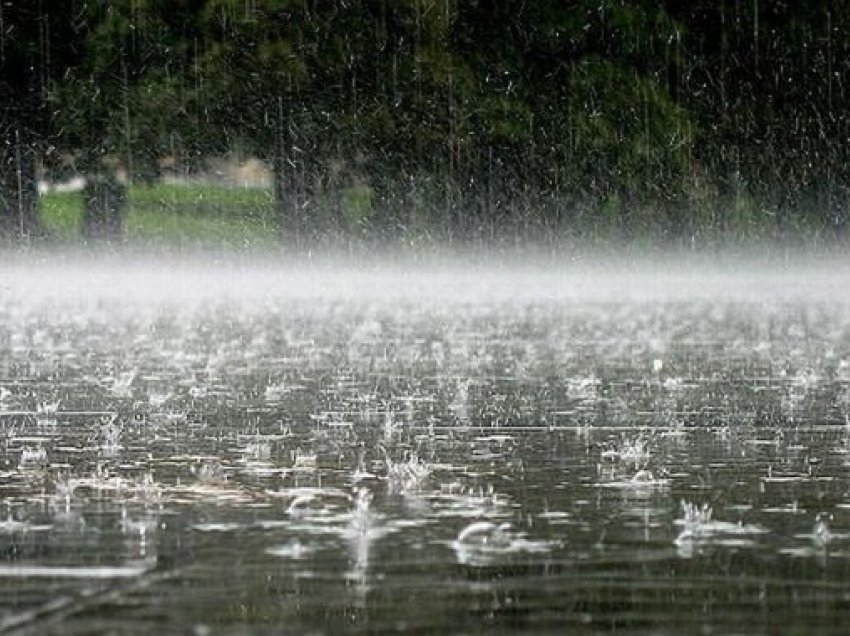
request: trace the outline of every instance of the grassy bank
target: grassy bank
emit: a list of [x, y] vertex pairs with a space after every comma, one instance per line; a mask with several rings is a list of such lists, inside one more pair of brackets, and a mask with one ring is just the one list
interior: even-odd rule
[[[682, 202], [681, 207], [667, 209], [607, 199], [593, 205], [566, 207], [553, 200], [528, 201], [514, 209], [504, 206], [476, 220], [481, 224], [475, 237], [465, 241], [452, 234], [451, 223], [463, 215], [455, 211], [447, 212], [438, 193], [423, 192], [409, 201], [406, 209], [397, 210], [393, 219], [384, 219], [373, 204], [371, 190], [364, 185], [344, 190], [335, 203], [326, 197], [313, 202], [311, 221], [319, 239], [312, 248], [371, 252], [377, 245], [384, 249], [468, 251], [475, 248], [517, 249], [526, 246], [561, 254], [584, 249], [628, 249], [640, 252], [675, 249], [711, 251], [717, 249], [801, 249], [811, 251], [847, 245], [846, 236], [816, 213], [789, 215], [780, 226], [777, 214], [749, 197], [739, 197], [723, 206], [711, 195]], [[218, 185], [183, 184], [130, 185], [125, 222], [127, 244], [171, 248], [278, 249], [280, 245], [272, 191], [261, 188], [237, 188]], [[80, 234], [84, 200], [81, 192], [50, 192], [41, 197], [41, 218], [49, 243], [69, 246], [84, 245]], [[398, 229], [385, 237], [383, 230], [389, 225]], [[680, 226], [677, 232], [669, 231], [674, 224]]]
[[[212, 185], [188, 184], [157, 184], [153, 185], [133, 185], [128, 190], [128, 205], [125, 220], [127, 241], [139, 244], [155, 243], [167, 246], [199, 245], [217, 247], [272, 246], [277, 240], [275, 225], [272, 192], [259, 188], [234, 188]], [[49, 238], [58, 243], [74, 244], [81, 241], [80, 232], [83, 209], [82, 192], [49, 192], [41, 197], [41, 219]]]

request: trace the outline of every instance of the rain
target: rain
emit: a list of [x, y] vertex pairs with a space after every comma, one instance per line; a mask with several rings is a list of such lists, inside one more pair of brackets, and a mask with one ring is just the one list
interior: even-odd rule
[[850, 564], [850, 265], [846, 255], [849, 14], [835, 3], [550, 1], [359, 0], [337, 3], [265, 0], [0, 2], [0, 631], [12, 633], [577, 633], [692, 634], [842, 633], [850, 613], [845, 590]]

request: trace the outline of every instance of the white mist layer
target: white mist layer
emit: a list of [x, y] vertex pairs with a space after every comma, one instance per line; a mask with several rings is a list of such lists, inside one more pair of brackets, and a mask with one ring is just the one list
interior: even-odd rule
[[115, 256], [6, 259], [0, 266], [0, 297], [7, 301], [121, 302], [130, 304], [191, 303], [218, 300], [254, 302], [265, 300], [305, 299], [351, 301], [404, 301], [446, 303], [622, 302], [690, 300], [704, 298], [845, 303], [850, 297], [850, 264], [843, 262], [808, 262], [769, 264], [740, 260], [720, 266], [707, 261], [662, 259], [623, 263], [585, 263], [507, 264], [500, 262], [465, 264], [460, 262], [369, 264], [329, 261], [299, 265], [288, 261], [212, 260], [158, 257], [125, 259]]

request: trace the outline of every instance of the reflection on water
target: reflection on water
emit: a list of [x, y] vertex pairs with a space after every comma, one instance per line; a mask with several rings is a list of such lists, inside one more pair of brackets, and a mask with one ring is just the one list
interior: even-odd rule
[[586, 281], [528, 278], [482, 279], [486, 291], [455, 293], [476, 279], [430, 278], [412, 290], [409, 276], [378, 280], [362, 295], [320, 277], [293, 292], [266, 272], [263, 290], [201, 293], [187, 280], [161, 296], [146, 287], [138, 298], [118, 295], [110, 283], [95, 295], [83, 289], [28, 292], [24, 283], [9, 282], [0, 309], [0, 628], [69, 632], [244, 631], [263, 628], [296, 632], [385, 631], [554, 631], [565, 628], [646, 633], [841, 633], [850, 613], [845, 584], [850, 568], [850, 313], [840, 299], [798, 285], [792, 295], [754, 294], [716, 283], [705, 293], [594, 294]]

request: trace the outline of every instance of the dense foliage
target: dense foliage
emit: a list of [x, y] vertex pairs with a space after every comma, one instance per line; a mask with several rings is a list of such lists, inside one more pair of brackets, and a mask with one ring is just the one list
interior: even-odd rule
[[[135, 180], [154, 180], [166, 164], [189, 172], [222, 153], [260, 157], [273, 171], [280, 226], [285, 236], [306, 241], [339, 234], [417, 240], [427, 237], [466, 240], [574, 235], [643, 236], [701, 243], [742, 238], [825, 239], [841, 235], [847, 219], [850, 51], [850, 3], [841, 1], [700, 0], [686, 3], [627, 0], [135, 0], [0, 3], [0, 132], [0, 211], [6, 219], [19, 219], [32, 198], [22, 197], [20, 183], [35, 174], [23, 164], [95, 174], [123, 169]], [[359, 205], [345, 204], [356, 192]]]

